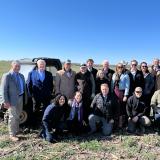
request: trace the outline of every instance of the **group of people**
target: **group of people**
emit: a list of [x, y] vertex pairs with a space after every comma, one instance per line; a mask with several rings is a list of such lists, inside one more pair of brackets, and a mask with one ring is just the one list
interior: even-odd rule
[[[71, 133], [78, 134], [85, 133], [89, 135], [94, 133], [98, 129], [102, 130], [103, 134], [107, 136], [111, 135], [114, 130], [122, 130], [126, 127], [128, 132], [133, 133], [140, 131], [144, 133], [146, 127], [151, 125], [151, 112], [153, 117], [155, 126], [160, 130], [160, 63], [159, 59], [154, 59], [153, 64], [150, 69], [146, 62], [142, 62], [138, 67], [138, 63], [135, 59], [131, 61], [129, 70], [127, 67], [127, 63], [124, 61], [119, 62], [116, 66], [115, 71], [110, 68], [108, 60], [103, 60], [102, 69], [97, 70], [94, 66], [94, 62], [93, 59], [88, 59], [87, 62], [80, 65], [80, 69], [77, 73], [72, 70], [71, 60], [66, 60], [62, 70], [57, 71], [56, 75], [55, 84], [53, 84], [53, 75], [48, 71], [46, 71], [46, 62], [41, 59], [37, 61], [37, 67], [30, 72], [26, 84], [23, 75], [19, 72], [20, 68], [20, 61], [13, 61], [11, 65], [11, 70], [3, 75], [1, 83], [3, 94], [2, 94], [4, 105], [4, 107], [8, 109], [9, 115], [8, 125], [10, 138], [14, 141], [18, 140], [17, 135], [19, 131], [19, 118], [23, 105], [27, 102], [27, 98], [31, 97], [33, 101], [33, 111], [36, 112], [40, 110], [40, 106], [42, 105], [42, 128], [40, 136], [50, 142], [56, 141], [57, 135], [65, 130]], [[52, 99], [53, 90], [55, 90], [55, 96], [53, 100]]]

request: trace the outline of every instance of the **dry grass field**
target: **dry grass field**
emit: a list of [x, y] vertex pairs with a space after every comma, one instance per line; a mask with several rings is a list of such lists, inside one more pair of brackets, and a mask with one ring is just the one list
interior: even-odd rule
[[[107, 137], [103, 136], [99, 133], [94, 134], [96, 135], [88, 136], [85, 135], [81, 136], [75, 136], [69, 135], [60, 137], [61, 141], [55, 144], [51, 144], [41, 139], [37, 138], [38, 130], [33, 130], [27, 134], [22, 133], [20, 136], [21, 140], [15, 143], [9, 140], [8, 135], [7, 126], [1, 119], [0, 126], [0, 159], [7, 160], [81, 160], [79, 159], [88, 160], [147, 160], [160, 160], [160, 136], [153, 132], [152, 127], [147, 134], [141, 135], [128, 135], [125, 131], [123, 134], [118, 132], [114, 133], [111, 137]], [[5, 72], [9, 70], [9, 62], [0, 61], [0, 77]], [[72, 67], [77, 71], [79, 66]]]

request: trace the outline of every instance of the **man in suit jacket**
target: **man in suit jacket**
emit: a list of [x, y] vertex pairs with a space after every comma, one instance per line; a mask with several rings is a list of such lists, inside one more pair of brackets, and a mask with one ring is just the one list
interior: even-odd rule
[[97, 71], [98, 70], [93, 67], [94, 63], [93, 59], [88, 59], [87, 62], [87, 67], [88, 71], [92, 73], [94, 78], [95, 81], [96, 79]]
[[4, 105], [5, 108], [8, 109], [9, 115], [8, 125], [10, 138], [14, 141], [18, 141], [19, 139], [16, 135], [18, 134], [19, 130], [20, 115], [22, 111], [23, 107], [24, 98], [26, 93], [24, 76], [20, 73], [19, 74], [20, 66], [20, 62], [18, 61], [13, 61], [11, 64], [11, 70], [3, 75], [1, 83], [2, 91], [2, 97]]
[[37, 61], [37, 67], [29, 73], [27, 81], [27, 86], [29, 94], [29, 96], [31, 96], [33, 98], [35, 106], [34, 107], [34, 111], [39, 111], [41, 104], [43, 104], [43, 111], [44, 111], [46, 107], [50, 104], [51, 97], [53, 90], [53, 77], [51, 73], [47, 71], [46, 70], [46, 62], [43, 60], [41, 59]]

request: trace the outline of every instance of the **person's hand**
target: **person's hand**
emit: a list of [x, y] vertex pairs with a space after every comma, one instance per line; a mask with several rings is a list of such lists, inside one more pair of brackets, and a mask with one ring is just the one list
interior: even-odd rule
[[112, 119], [108, 122], [110, 123], [114, 123], [114, 120]]
[[92, 100], [95, 96], [95, 93], [92, 93], [91, 98]]
[[132, 118], [132, 120], [135, 124], [137, 122], [139, 118], [137, 117], [139, 116], [136, 116]]
[[82, 122], [83, 126], [87, 126], [86, 122], [83, 120]]
[[124, 96], [123, 98], [123, 102], [126, 102], [127, 100], [127, 96]]
[[10, 103], [6, 102], [5, 104], [4, 102], [4, 108], [9, 109], [11, 107]]

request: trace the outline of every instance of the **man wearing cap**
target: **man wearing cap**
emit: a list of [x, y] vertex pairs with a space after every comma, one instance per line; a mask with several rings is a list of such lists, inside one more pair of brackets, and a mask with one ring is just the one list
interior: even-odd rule
[[147, 107], [145, 103], [144, 98], [142, 95], [142, 88], [140, 87], [136, 87], [134, 93], [127, 101], [126, 109], [128, 117], [128, 132], [134, 133], [136, 130], [138, 126], [139, 126], [143, 133], [144, 131], [145, 133], [145, 127], [150, 126], [151, 124], [151, 123], [148, 117], [145, 115]]
[[94, 80], [96, 80], [97, 68], [96, 70], [93, 66], [94, 62], [93, 59], [88, 59], [87, 62], [87, 67], [88, 71], [92, 73], [94, 78]]
[[47, 71], [46, 70], [46, 62], [44, 60], [40, 59], [37, 62], [37, 67], [29, 73], [27, 81], [27, 85], [29, 93], [29, 94], [33, 99], [35, 106], [34, 105], [34, 110], [36, 113], [40, 110], [41, 102], [43, 105], [43, 111], [44, 111], [46, 107], [50, 104], [51, 96], [53, 92], [53, 77], [51, 72]]
[[84, 63], [82, 63], [80, 67], [80, 71], [76, 74], [75, 79], [75, 83], [76, 91], [80, 91], [82, 93], [82, 97], [84, 104], [85, 108], [84, 109], [84, 116], [86, 121], [88, 120], [88, 116], [90, 113], [90, 106], [91, 102], [95, 95], [95, 83], [93, 75], [88, 71], [87, 70], [87, 65]]
[[68, 99], [72, 99], [74, 97], [75, 87], [75, 78], [76, 72], [71, 69], [71, 60], [66, 60], [64, 64], [64, 68], [61, 70], [57, 72], [56, 77], [56, 94], [60, 93], [65, 95], [67, 98]]
[[20, 68], [20, 62], [18, 61], [12, 61], [11, 66], [11, 70], [7, 73], [2, 76], [1, 86], [2, 90], [2, 100], [6, 109], [8, 109], [9, 117], [8, 124], [10, 139], [13, 141], [18, 141], [19, 139], [17, 136], [19, 129], [20, 115], [22, 111], [23, 107], [23, 103], [27, 102], [26, 101], [26, 90], [24, 77], [20, 72], [19, 74]]

